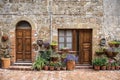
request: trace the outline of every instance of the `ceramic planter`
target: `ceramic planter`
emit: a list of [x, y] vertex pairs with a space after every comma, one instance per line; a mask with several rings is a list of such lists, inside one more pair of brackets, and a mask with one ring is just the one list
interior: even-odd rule
[[120, 68], [119, 66], [114, 67], [117, 69], [115, 70], [119, 70]]
[[111, 70], [115, 70], [115, 66], [111, 66]]
[[44, 70], [48, 70], [50, 68], [48, 66], [44, 66]]
[[101, 66], [101, 70], [106, 70], [106, 66]]
[[1, 58], [2, 62], [2, 68], [9, 68], [10, 64], [10, 58]]
[[100, 70], [100, 66], [94, 65], [94, 69], [96, 70]]
[[107, 70], [111, 70], [111, 66], [107, 66]]
[[66, 67], [67, 65], [67, 70], [74, 70], [75, 66], [75, 61], [71, 60], [69, 60], [68, 62], [67, 60], [67, 64]]
[[54, 70], [54, 66], [50, 66], [49, 68], [52, 72]]

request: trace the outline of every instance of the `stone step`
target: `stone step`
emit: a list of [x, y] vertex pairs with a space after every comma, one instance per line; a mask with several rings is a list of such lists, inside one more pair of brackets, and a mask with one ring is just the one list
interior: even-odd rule
[[93, 66], [88, 64], [80, 65], [82, 64], [76, 64], [75, 69], [93, 69]]
[[11, 64], [14, 66], [32, 66], [32, 63], [13, 63], [15, 64]]
[[20, 70], [31, 71], [32, 70], [32, 66], [20, 66], [12, 65], [8, 68], [11, 70]]

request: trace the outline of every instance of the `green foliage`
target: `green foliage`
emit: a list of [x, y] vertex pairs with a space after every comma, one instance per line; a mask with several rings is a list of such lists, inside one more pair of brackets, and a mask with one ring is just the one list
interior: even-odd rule
[[101, 60], [101, 66], [106, 66], [107, 64], [107, 62], [108, 58], [106, 57], [102, 57]]
[[51, 51], [49, 50], [45, 51], [40, 51], [40, 54], [41, 58], [45, 59], [46, 61], [50, 61], [50, 59]]
[[92, 64], [94, 65], [101, 66], [102, 62], [102, 61], [100, 57], [96, 57], [98, 58], [93, 59]]
[[52, 62], [51, 61], [49, 65], [52, 66], [56, 66], [56, 63]]
[[39, 56], [33, 64], [33, 69], [41, 70], [45, 64], [46, 62], [46, 60]]
[[57, 45], [58, 45], [56, 41], [52, 41], [50, 45], [54, 46]]
[[66, 58], [67, 56], [67, 54], [61, 54], [61, 58]]
[[66, 67], [66, 63], [64, 62], [62, 62], [61, 65], [62, 67]]
[[110, 44], [120, 44], [120, 41], [114, 40], [112, 41], [107, 42]]
[[118, 66], [118, 63], [117, 62], [113, 62], [112, 64], [111, 62], [111, 66]]

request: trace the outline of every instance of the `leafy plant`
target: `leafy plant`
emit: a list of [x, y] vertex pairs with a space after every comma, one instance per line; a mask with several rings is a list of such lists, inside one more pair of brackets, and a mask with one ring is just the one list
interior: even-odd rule
[[39, 56], [39, 58], [38, 56], [36, 60], [33, 64], [33, 69], [41, 70], [43, 67], [44, 65], [45, 67], [45, 64], [46, 60]]
[[98, 57], [94, 59], [93, 58], [92, 64], [94, 65], [101, 66], [102, 62], [102, 59]]
[[52, 41], [50, 45], [54, 46], [58, 45], [56, 41]]
[[53, 62], [49, 62], [51, 63], [48, 65], [53, 66], [55, 66], [57, 64]]
[[102, 57], [101, 60], [101, 66], [106, 66], [107, 64], [107, 59], [108, 61], [107, 57]]

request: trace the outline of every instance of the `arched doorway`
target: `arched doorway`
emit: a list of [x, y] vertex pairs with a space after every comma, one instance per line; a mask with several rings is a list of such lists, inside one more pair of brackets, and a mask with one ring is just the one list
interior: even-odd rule
[[31, 49], [31, 25], [26, 21], [21, 21], [17, 23], [16, 28], [16, 62], [31, 62], [31, 52], [32, 54]]

